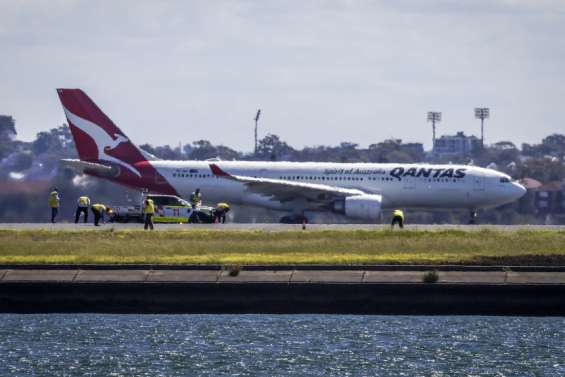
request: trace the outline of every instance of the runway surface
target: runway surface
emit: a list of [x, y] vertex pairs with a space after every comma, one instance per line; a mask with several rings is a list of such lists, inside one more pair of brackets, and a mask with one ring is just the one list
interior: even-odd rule
[[[231, 223], [227, 224], [155, 224], [155, 231], [185, 230], [190, 229], [227, 230], [252, 230], [275, 231], [283, 231], [300, 230], [303, 226], [299, 224], [257, 223]], [[92, 223], [86, 224], [62, 223], [50, 224], [52, 223], [0, 223], [0, 230], [8, 229], [17, 230], [82, 230], [102, 231], [112, 229], [143, 229], [143, 224], [135, 223], [120, 224], [116, 223], [104, 224], [98, 227], [94, 227]], [[473, 231], [488, 229], [503, 231], [513, 231], [525, 229], [532, 230], [565, 230], [565, 226], [561, 225], [492, 225], [488, 224], [478, 225], [458, 225], [436, 224], [432, 225], [426, 224], [407, 224], [404, 230], [421, 230], [436, 231], [450, 229], [456, 230]], [[387, 224], [308, 224], [305, 229], [313, 231], [334, 230], [358, 230], [387, 229], [391, 226]]]

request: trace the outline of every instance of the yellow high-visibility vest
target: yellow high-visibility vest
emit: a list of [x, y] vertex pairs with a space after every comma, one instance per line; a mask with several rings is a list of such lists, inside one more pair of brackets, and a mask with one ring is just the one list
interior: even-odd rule
[[88, 207], [90, 205], [90, 201], [88, 197], [86, 196], [81, 196], [79, 199], [79, 205], [82, 207]]
[[105, 206], [102, 204], [93, 204], [91, 207], [99, 212], [106, 211], [106, 206]]
[[229, 204], [222, 202], [220, 203], [218, 203], [216, 207], [218, 209], [228, 209], [230, 208]]
[[198, 205], [197, 206], [201, 204], [201, 193], [197, 193], [193, 192], [190, 198], [190, 200], [191, 204], [196, 205]]
[[404, 216], [403, 211], [399, 210], [394, 210], [393, 212], [393, 216], [397, 217], [397, 216], [401, 218], [403, 220], [404, 220]]
[[145, 214], [154, 214], [155, 212], [155, 208], [154, 203], [152, 199], [147, 199], [145, 203], [144, 209], [143, 212]]
[[58, 208], [60, 200], [58, 196], [58, 192], [56, 191], [54, 191], [50, 193], [49, 201], [48, 202], [50, 207], [53, 208]]

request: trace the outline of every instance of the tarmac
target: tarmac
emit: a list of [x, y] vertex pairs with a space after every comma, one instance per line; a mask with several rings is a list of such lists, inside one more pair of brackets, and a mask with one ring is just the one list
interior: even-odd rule
[[[155, 231], [163, 231], [193, 229], [222, 230], [250, 230], [281, 231], [298, 230], [302, 229], [302, 224], [257, 223], [228, 223], [224, 224], [155, 224]], [[112, 223], [104, 224], [98, 227], [94, 227], [92, 223], [81, 223], [77, 224], [71, 223], [0, 223], [0, 230], [8, 229], [21, 230], [94, 230], [98, 231], [112, 229], [143, 229], [143, 224], [135, 223]], [[434, 224], [406, 224], [405, 230], [423, 230], [434, 231], [451, 229], [456, 230], [473, 231], [482, 230], [486, 228], [501, 231], [514, 231], [522, 229], [537, 230], [565, 230], [565, 225], [494, 225], [490, 224], [466, 225]], [[307, 224], [305, 229], [314, 231], [321, 230], [362, 230], [385, 229], [391, 228], [389, 224]]]

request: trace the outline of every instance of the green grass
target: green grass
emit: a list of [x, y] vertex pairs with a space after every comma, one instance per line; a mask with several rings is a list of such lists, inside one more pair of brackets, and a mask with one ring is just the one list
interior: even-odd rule
[[227, 264], [234, 265], [257, 264], [492, 264], [509, 264], [565, 265], [565, 231], [551, 230], [532, 230], [500, 231], [485, 229], [469, 231], [459, 230], [441, 230], [437, 231], [415, 230], [396, 231], [384, 230], [337, 230], [315, 231], [178, 230], [151, 232], [140, 230], [109, 230], [100, 231], [0, 230], [0, 264], [23, 263], [96, 263]]

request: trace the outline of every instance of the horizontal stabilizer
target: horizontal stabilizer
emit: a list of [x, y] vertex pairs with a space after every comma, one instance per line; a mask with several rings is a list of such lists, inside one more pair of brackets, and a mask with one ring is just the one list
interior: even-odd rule
[[114, 177], [119, 175], [119, 167], [114, 166], [110, 166], [98, 163], [82, 161], [77, 159], [61, 159], [59, 164], [63, 167], [71, 169], [78, 173], [93, 173], [100, 176], [109, 177]]
[[162, 160], [162, 159], [147, 151], [141, 148], [138, 148], [139, 150], [145, 158], [149, 161], [155, 161]]

